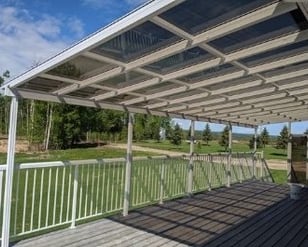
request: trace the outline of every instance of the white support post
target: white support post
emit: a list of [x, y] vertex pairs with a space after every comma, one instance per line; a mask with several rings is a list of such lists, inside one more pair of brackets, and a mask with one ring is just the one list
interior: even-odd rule
[[132, 149], [133, 129], [133, 121], [134, 115], [131, 113], [129, 113], [128, 116], [128, 130], [127, 149], [126, 167], [125, 176], [125, 180], [124, 199], [123, 212], [123, 216], [127, 216], [128, 214], [130, 199], [131, 176], [132, 156]]
[[9, 134], [8, 139], [7, 158], [5, 186], [4, 205], [3, 213], [2, 236], [2, 242], [1, 247], [9, 247], [10, 227], [11, 204], [12, 192], [13, 180], [14, 166], [15, 154], [16, 132], [17, 127], [18, 105], [18, 101], [16, 97], [12, 97], [11, 101]]
[[257, 144], [257, 137], [258, 137], [257, 135], [258, 127], [255, 127], [254, 130], [254, 144], [253, 157], [252, 155], [253, 161], [253, 170], [252, 168], [253, 175], [253, 179], [257, 178], [256, 177], [256, 160]]
[[78, 187], [78, 165], [76, 165], [74, 169], [74, 180], [73, 193], [72, 210], [72, 216], [71, 228], [75, 228], [76, 224], [77, 205]]
[[188, 169], [188, 179], [187, 192], [189, 196], [192, 196], [193, 184], [193, 164], [194, 146], [194, 139], [195, 125], [195, 121], [192, 120], [191, 123], [190, 143], [190, 157]]
[[232, 155], [232, 126], [233, 125], [229, 124], [229, 132], [228, 149], [228, 160], [227, 165], [228, 163], [227, 172], [227, 187], [230, 187], [231, 183], [231, 171]]
[[289, 183], [291, 180], [292, 163], [292, 156], [291, 158], [292, 154], [292, 147], [291, 132], [292, 134], [291, 127], [292, 127], [291, 122], [288, 122], [288, 135], [289, 139], [288, 137], [287, 154], [287, 179]]

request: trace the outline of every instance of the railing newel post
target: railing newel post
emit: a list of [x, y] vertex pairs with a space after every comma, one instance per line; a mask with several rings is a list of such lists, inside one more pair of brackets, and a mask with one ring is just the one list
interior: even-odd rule
[[159, 204], [163, 204], [164, 195], [164, 191], [165, 175], [165, 160], [163, 159], [162, 161], [160, 175], [160, 199]]
[[212, 187], [212, 169], [213, 161], [213, 157], [210, 153], [209, 156], [210, 160], [209, 165], [209, 186], [208, 190], [211, 191]]
[[77, 204], [78, 188], [78, 184], [79, 168], [78, 170], [79, 165], [75, 165], [74, 172], [74, 182], [73, 191], [72, 208], [71, 224], [70, 228], [75, 228], [76, 226], [76, 222], [77, 208]]

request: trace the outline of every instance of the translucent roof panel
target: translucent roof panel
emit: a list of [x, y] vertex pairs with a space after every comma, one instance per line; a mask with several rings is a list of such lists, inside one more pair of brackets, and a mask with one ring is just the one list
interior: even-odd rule
[[39, 77], [37, 77], [24, 84], [20, 86], [20, 88], [25, 89], [38, 91], [45, 92], [52, 92], [60, 89], [67, 86], [71, 85], [71, 84], [60, 81], [47, 79]]
[[106, 91], [99, 89], [91, 87], [87, 87], [80, 89], [76, 91], [72, 92], [67, 95], [72, 96], [80, 98], [90, 98], [94, 96], [92, 95], [95, 95], [107, 92], [108, 91]]
[[283, 74], [287, 74], [287, 73], [299, 70], [306, 69], [308, 68], [308, 61], [302, 61], [304, 62], [295, 63], [291, 65], [282, 66], [282, 67], [275, 69], [271, 70], [261, 73], [264, 77], [271, 77]]
[[253, 81], [260, 80], [258, 77], [254, 76], [244, 76], [244, 77], [237, 79], [235, 79], [229, 80], [212, 85], [203, 88], [205, 88], [209, 90], [214, 91], [222, 89], [230, 88], [231, 87], [238, 86], [242, 85], [242, 88], [245, 88], [245, 84]]
[[191, 34], [195, 34], [205, 30], [222, 23], [233, 18], [244, 14], [263, 5], [265, 5], [276, 1], [272, 0], [249, 0], [251, 1], [243, 0], [221, 0], [217, 1], [197, 0], [187, 0], [175, 7], [161, 14], [160, 17], [177, 26], [181, 28], [187, 32]]
[[299, 54], [304, 51], [307, 52], [308, 50], [308, 40], [307, 40], [300, 42], [291, 44], [291, 45], [281, 47], [277, 49], [272, 50], [265, 52], [240, 60], [242, 63], [249, 67], [251, 67], [268, 62], [282, 58]]
[[200, 62], [205, 61], [213, 57], [213, 56], [208, 53], [204, 50], [198, 47], [194, 47], [185, 51], [168, 57], [152, 64], [145, 66], [144, 68], [155, 72], [165, 74], [182, 68], [186, 66], [196, 64]]
[[199, 81], [208, 79], [219, 76], [223, 75], [239, 70], [239, 69], [232, 65], [227, 63], [228, 64], [224, 64], [208, 69], [204, 70], [200, 72], [194, 73], [180, 78], [180, 80], [184, 81], [188, 83], [193, 83]]
[[109, 64], [89, 58], [88, 58], [84, 56], [79, 56], [77, 57], [72, 59], [68, 62], [62, 64], [53, 69], [46, 73], [53, 75], [69, 78], [79, 80], [83, 80], [115, 68], [117, 66]]
[[172, 33], [162, 28], [151, 22], [148, 21], [124, 33], [119, 35], [107, 42], [103, 44], [92, 50], [94, 52], [98, 53], [102, 55], [116, 59], [127, 62], [142, 56], [151, 52], [157, 49], [161, 49], [176, 42], [180, 40], [180, 38]]
[[296, 31], [306, 29], [308, 28], [307, 21], [305, 17], [301, 11], [297, 9], [288, 13], [284, 14], [262, 22], [238, 31], [230, 34], [223, 37], [210, 42], [210, 44], [219, 50], [225, 53], [229, 53], [239, 49], [242, 49], [270, 39]]
[[128, 72], [126, 72], [111, 78], [104, 81], [98, 82], [97, 84], [104, 86], [106, 86], [117, 89], [132, 85], [133, 84], [141, 82], [146, 80], [151, 79], [151, 77], [138, 72], [132, 71]]
[[148, 87], [138, 90], [135, 92], [142, 94], [149, 95], [161, 92], [172, 89], [178, 87], [178, 84], [173, 83], [168, 81], [161, 83]]
[[[0, 87], [0, 94], [15, 96], [25, 99], [32, 99], [117, 110], [134, 113], [151, 114], [159, 116], [176, 117], [198, 121], [209, 121], [240, 126], [255, 127], [264, 121], [274, 123], [286, 121], [285, 117], [275, 114], [277, 107], [287, 108], [287, 104], [295, 107], [308, 105], [308, 19], [308, 13], [299, 1], [269, 0], [152, 0], [120, 19], [103, 28], [43, 63]], [[301, 120], [308, 120], [308, 111], [300, 112]], [[264, 118], [256, 117], [253, 113], [261, 115], [262, 109], [267, 109]]]

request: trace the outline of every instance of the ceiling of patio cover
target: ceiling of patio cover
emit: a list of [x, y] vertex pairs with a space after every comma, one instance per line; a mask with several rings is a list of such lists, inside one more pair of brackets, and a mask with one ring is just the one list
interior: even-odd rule
[[8, 95], [16, 95], [22, 98], [33, 99], [94, 107], [165, 116], [251, 127], [271, 123], [308, 120], [308, 4], [274, 0], [220, 0], [216, 1], [206, 0], [153, 0], [127, 15], [4, 85], [3, 92]]

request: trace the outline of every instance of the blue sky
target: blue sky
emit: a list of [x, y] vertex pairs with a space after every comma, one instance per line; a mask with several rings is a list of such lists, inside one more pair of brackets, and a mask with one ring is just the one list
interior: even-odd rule
[[[147, 1], [144, 0], [61, 0], [0, 0], [0, 72], [8, 69], [13, 77], [34, 66], [36, 64], [59, 52], [70, 45], [84, 37], [94, 32], [137, 7]], [[303, 123], [293, 123], [292, 130], [293, 133], [303, 133], [308, 126], [308, 122]], [[284, 124], [275, 124], [266, 126], [271, 135], [278, 135]], [[253, 130], [244, 128], [234, 128], [234, 132], [243, 133], [253, 133]], [[211, 124], [212, 131], [220, 131], [223, 129], [224, 125]], [[191, 121], [175, 120], [180, 123], [183, 128], [188, 129]], [[196, 129], [203, 129], [205, 124], [197, 122]]]

